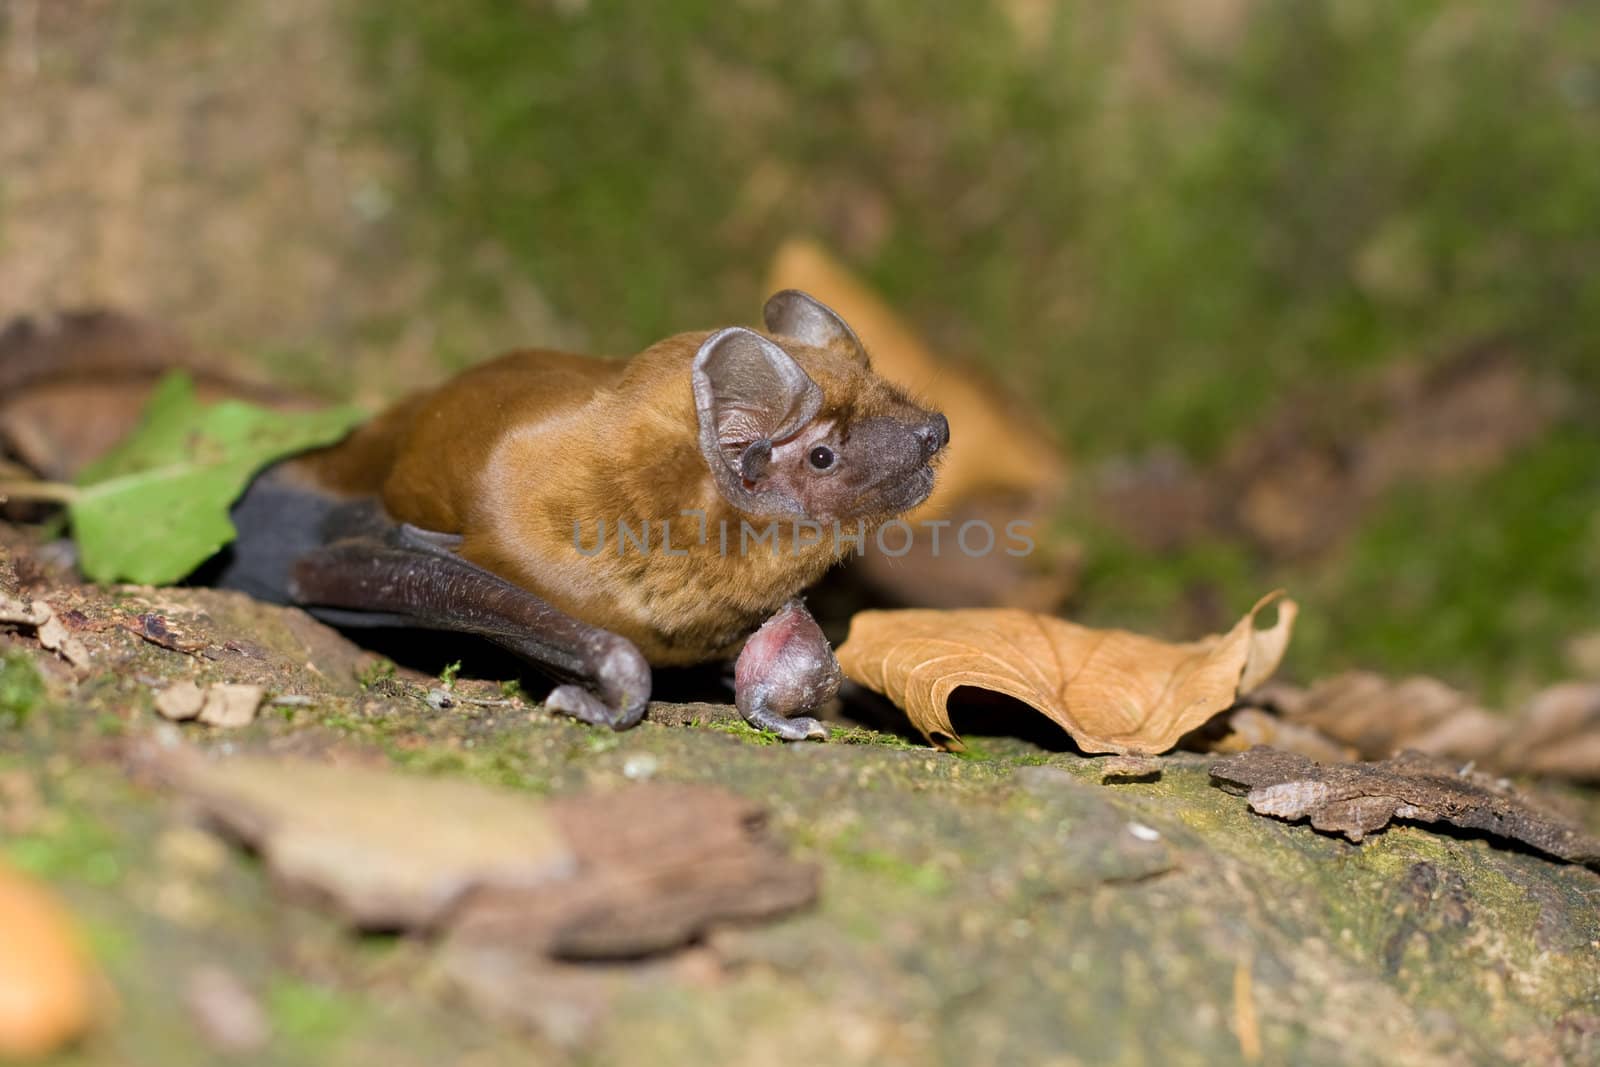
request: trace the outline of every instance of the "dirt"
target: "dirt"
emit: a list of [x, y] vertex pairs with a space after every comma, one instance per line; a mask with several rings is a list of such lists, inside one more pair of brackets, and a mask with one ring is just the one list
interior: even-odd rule
[[429, 298], [448, 266], [407, 252], [413, 233], [391, 210], [405, 177], [401, 161], [377, 128], [374, 93], [358, 77], [344, 22], [354, 16], [349, 6], [298, 0], [212, 11], [161, 0], [135, 6], [96, 0], [9, 0], [0, 13], [0, 95], [7, 103], [0, 150], [0, 320], [92, 305], [136, 310], [181, 330], [219, 358], [270, 360], [280, 383], [287, 376], [320, 391], [381, 398], [439, 375], [439, 340], [474, 351], [493, 351], [497, 345], [561, 340], [570, 334], [526, 283], [495, 267], [492, 242], [485, 241], [479, 273], [491, 280], [497, 312], [465, 312]]

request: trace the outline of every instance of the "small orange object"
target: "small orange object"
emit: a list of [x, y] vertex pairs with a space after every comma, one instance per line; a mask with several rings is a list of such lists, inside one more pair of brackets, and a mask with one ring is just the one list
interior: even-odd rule
[[0, 864], [0, 1060], [42, 1057], [61, 1048], [88, 1029], [93, 1013], [94, 983], [91, 967], [70, 915], [47, 887], [9, 867]]

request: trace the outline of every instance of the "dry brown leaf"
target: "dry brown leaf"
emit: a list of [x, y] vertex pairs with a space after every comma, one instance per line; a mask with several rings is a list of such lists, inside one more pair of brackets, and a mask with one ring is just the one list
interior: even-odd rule
[[1406, 749], [1462, 760], [1492, 761], [1507, 739], [1508, 722], [1472, 701], [1470, 697], [1434, 678], [1416, 676], [1395, 680], [1368, 672], [1353, 671], [1318, 681], [1304, 692], [1281, 687], [1270, 696], [1286, 721], [1316, 729], [1339, 742], [1354, 747], [1364, 759], [1382, 759]]
[[1552, 686], [1535, 695], [1518, 713], [1506, 746], [1497, 756], [1497, 764], [1510, 771], [1585, 781], [1600, 781], [1600, 682], [1568, 682]]
[[1219, 728], [1214, 735], [1203, 738], [1197, 747], [1209, 752], [1224, 753], [1244, 752], [1259, 746], [1266, 746], [1306, 756], [1322, 763], [1349, 762], [1359, 758], [1356, 750], [1333, 740], [1315, 728], [1289, 721], [1256, 707], [1237, 707], [1215, 721], [1201, 732], [1210, 735], [1213, 727]]
[[[946, 703], [958, 687], [971, 686], [1008, 695], [1032, 707], [1062, 726], [1085, 752], [1156, 754], [1170, 750], [1182, 736], [1233, 704], [1239, 693], [1256, 687], [1275, 670], [1286, 649], [1298, 607], [1278, 591], [1263, 598], [1228, 633], [1178, 645], [1119, 630], [1094, 630], [1053, 617], [1006, 609], [950, 611], [867, 611], [853, 617], [847, 641], [836, 651], [843, 672], [853, 680], [889, 697], [934, 744], [959, 746]], [[1276, 602], [1278, 622], [1263, 631], [1255, 628], [1256, 615]]]
[[375, 929], [450, 930], [453, 941], [491, 944], [527, 960], [632, 958], [679, 947], [718, 923], [753, 919], [792, 910], [815, 899], [819, 872], [812, 865], [791, 860], [762, 830], [763, 814], [755, 804], [722, 789], [658, 782], [544, 800], [467, 781], [414, 776], [385, 767], [254, 757], [209, 761], [182, 750], [156, 757], [156, 774], [193, 800], [211, 820], [259, 851], [277, 883], [292, 893], [330, 907], [354, 925]]
[[1099, 471], [1096, 509], [1121, 532], [1152, 550], [1167, 551], [1204, 539], [1243, 540], [1272, 560], [1324, 557], [1347, 539], [1376, 504], [1401, 485], [1493, 470], [1518, 448], [1537, 437], [1571, 403], [1562, 387], [1533, 373], [1518, 350], [1494, 342], [1472, 345], [1440, 360], [1396, 364], [1332, 390], [1320, 384], [1288, 400], [1262, 422], [1240, 429], [1214, 469], [1194, 469], [1175, 455], [1158, 453], [1139, 461], [1118, 460]]
[[[1600, 682], [1565, 682], [1543, 689], [1515, 712], [1503, 713], [1480, 706], [1471, 697], [1435, 679], [1419, 676], [1393, 680], [1370, 672], [1347, 672], [1302, 688], [1276, 683], [1248, 695], [1246, 703], [1274, 713], [1277, 728], [1241, 729], [1215, 747], [1217, 751], [1239, 751], [1253, 742], [1289, 748], [1326, 761], [1327, 756], [1289, 740], [1284, 730], [1312, 730], [1338, 744], [1350, 747], [1362, 759], [1381, 759], [1409, 749], [1465, 762], [1506, 774], [1528, 774], [1582, 781], [1600, 781]], [[1245, 726], [1257, 721], [1244, 717]]]

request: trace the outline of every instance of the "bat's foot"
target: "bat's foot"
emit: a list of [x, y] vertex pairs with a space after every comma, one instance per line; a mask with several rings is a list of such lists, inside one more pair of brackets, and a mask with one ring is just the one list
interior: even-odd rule
[[568, 715], [592, 725], [607, 727], [616, 730], [624, 730], [636, 725], [642, 717], [648, 701], [641, 700], [619, 707], [612, 707], [588, 691], [576, 685], [561, 685], [553, 690], [546, 699], [545, 705], [549, 710]]
[[813, 710], [836, 694], [841, 678], [836, 659], [819, 627], [799, 601], [792, 601], [779, 610], [751, 637], [739, 656], [735, 670], [736, 703], [745, 720], [756, 728], [773, 732], [785, 740], [827, 739], [827, 730], [817, 719], [791, 714]]
[[546, 700], [546, 707], [588, 723], [620, 730], [631, 728], [641, 720], [646, 710], [651, 690], [651, 673], [648, 664], [631, 642], [612, 634], [603, 634], [590, 650], [590, 664], [598, 693], [577, 685], [562, 685], [553, 690]]
[[754, 708], [749, 711], [741, 709], [747, 721], [758, 729], [769, 731], [786, 741], [827, 740], [829, 731], [818, 719], [802, 716], [789, 718], [763, 708]]

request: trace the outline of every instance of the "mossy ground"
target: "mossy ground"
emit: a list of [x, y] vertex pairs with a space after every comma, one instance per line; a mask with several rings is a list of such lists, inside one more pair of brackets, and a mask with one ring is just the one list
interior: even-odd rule
[[[1600, 875], [1480, 841], [1400, 825], [1360, 846], [1250, 814], [1241, 800], [1212, 786], [1202, 756], [1169, 757], [1159, 780], [1100, 785], [1096, 761], [1010, 737], [976, 737], [965, 756], [936, 752], [892, 734], [844, 724], [832, 744], [775, 745], [741, 727], [727, 705], [659, 705], [637, 730], [617, 735], [551, 716], [522, 697], [504, 703], [499, 682], [461, 675], [453, 693], [492, 704], [432, 708], [426, 696], [439, 680], [407, 669], [373, 671], [373, 661], [291, 611], [205, 591], [160, 593], [169, 622], [211, 649], [250, 643], [252, 678], [295, 703], [265, 708], [254, 726], [227, 732], [163, 722], [151, 709], [151, 693], [174, 679], [211, 676], [215, 661], [153, 646], [113, 623], [149, 607], [145, 590], [120, 597], [64, 586], [49, 594], [82, 612], [95, 673], [74, 686], [45, 655], [14, 639], [8, 663], [40, 665], [38, 700], [0, 739], [0, 779], [8, 822], [0, 856], [58, 887], [80, 918], [118, 1004], [112, 1022], [63, 1063], [211, 1063], [215, 1054], [199, 1037], [183, 991], [199, 966], [224, 963], [264, 1004], [275, 1035], [257, 1063], [465, 1062], [696, 1063], [1246, 1062], [1258, 1046], [1269, 1063], [1482, 1062], [1592, 1054], [1592, 992], [1600, 978], [1600, 923], [1590, 903]], [[822, 868], [824, 891], [818, 908], [768, 925], [723, 930], [711, 942], [723, 968], [712, 984], [650, 981], [626, 993], [586, 1046], [567, 1049], [478, 1017], [450, 991], [424, 941], [350, 935], [313, 909], [281, 900], [254, 859], [195, 827], [175, 799], [141, 775], [142, 753], [176, 743], [226, 752], [386, 754], [403, 773], [463, 776], [541, 796], [621, 787], [633, 776], [721, 785], [760, 801], [778, 838]]]

